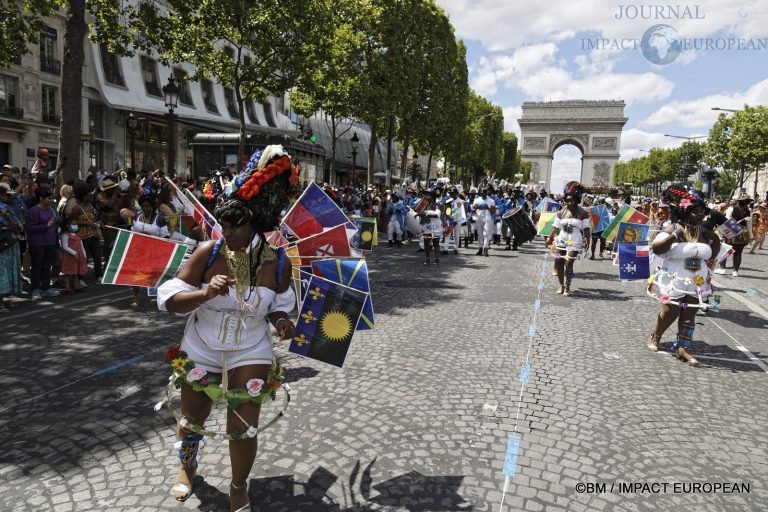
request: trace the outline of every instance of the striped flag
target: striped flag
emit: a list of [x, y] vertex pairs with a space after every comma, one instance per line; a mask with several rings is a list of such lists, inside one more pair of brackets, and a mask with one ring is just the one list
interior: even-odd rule
[[625, 204], [604, 231], [602, 237], [611, 243], [615, 239], [619, 229], [619, 224], [623, 222], [634, 223], [640, 223], [645, 224], [649, 221], [648, 217], [629, 205]]
[[174, 196], [183, 206], [185, 214], [191, 215], [194, 219], [203, 229], [206, 234], [208, 239], [217, 239], [222, 237], [222, 230], [220, 225], [210, 213], [197, 199], [189, 190], [180, 190], [170, 178], [166, 177], [167, 182], [170, 186]]
[[155, 288], [174, 277], [181, 266], [186, 250], [186, 246], [172, 241], [119, 229], [102, 282], [104, 284], [146, 287]]

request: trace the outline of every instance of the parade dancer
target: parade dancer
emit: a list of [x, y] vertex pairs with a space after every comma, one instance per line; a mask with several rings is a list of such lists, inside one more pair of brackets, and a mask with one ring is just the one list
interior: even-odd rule
[[453, 188], [450, 192], [450, 196], [446, 196], [446, 211], [447, 232], [444, 231], [443, 251], [444, 255], [449, 249], [451, 236], [453, 236], [454, 244], [453, 253], [458, 255], [458, 249], [461, 245], [461, 234], [462, 226], [465, 222], [464, 207], [464, 200], [460, 198], [457, 189]]
[[223, 239], [202, 244], [192, 255], [176, 277], [158, 288], [158, 309], [190, 315], [180, 346], [171, 362], [175, 369], [183, 368], [186, 376], [180, 377], [182, 418], [177, 428], [179, 457], [182, 462], [171, 494], [181, 502], [190, 496], [197, 468], [197, 454], [202, 436], [193, 432], [191, 424], [200, 429], [211, 411], [212, 400], [208, 392], [225, 399], [227, 404], [227, 430], [232, 479], [229, 489], [231, 511], [250, 510], [247, 484], [257, 451], [257, 432], [261, 404], [270, 397], [270, 382], [274, 369], [270, 323], [282, 340], [293, 338], [294, 326], [288, 316], [295, 305], [295, 296], [291, 286], [291, 263], [283, 251], [267, 245], [263, 233], [275, 229], [280, 212], [298, 183], [298, 176], [282, 146], [267, 146], [254, 170], [250, 165], [242, 176], [243, 182], [233, 195], [221, 194], [214, 214], [222, 227]]
[[552, 245], [554, 239], [555, 261], [555, 269], [560, 287], [558, 293], [570, 297], [570, 289], [574, 273], [573, 269], [575, 260], [581, 252], [585, 249], [590, 238], [590, 220], [589, 215], [580, 205], [584, 189], [577, 180], [566, 183], [563, 195], [566, 207], [557, 213], [554, 223], [554, 229], [548, 240], [548, 245]]
[[390, 248], [394, 245], [401, 248], [405, 226], [405, 217], [407, 213], [407, 209], [397, 194], [393, 193], [389, 202], [386, 208], [386, 212], [389, 219], [387, 233], [388, 237], [388, 241]]
[[[511, 199], [512, 203], [511, 207], [518, 207], [522, 208], [526, 215], [531, 215], [531, 208], [526, 200], [520, 187], [517, 187], [514, 191]], [[524, 242], [521, 242], [518, 235], [511, 233], [513, 237], [512, 248], [510, 249], [517, 252], [519, 245]], [[509, 239], [507, 239], [507, 245], [506, 249], [509, 249]]]
[[696, 310], [713, 294], [710, 269], [714, 263], [711, 259], [720, 252], [720, 240], [714, 233], [701, 225], [707, 213], [707, 209], [700, 195], [694, 191], [688, 191], [683, 185], [673, 184], [662, 193], [662, 199], [669, 207], [672, 224], [654, 238], [652, 245], [653, 253], [662, 258], [662, 265], [649, 281], [648, 290], [658, 289], [658, 295], [653, 295], [661, 301], [661, 308], [648, 345], [649, 350], [656, 352], [664, 332], [677, 320], [678, 332], [671, 351], [680, 359], [693, 366], [698, 362], [688, 351], [694, 330]]
[[[443, 232], [443, 224], [439, 207], [434, 199], [430, 199], [430, 203], [426, 207], [421, 216], [421, 226], [423, 243], [425, 255], [425, 266], [429, 266], [433, 264], [431, 256], [433, 251], [435, 255], [434, 264], [439, 265], [439, 256], [440, 238]], [[425, 198], [427, 193], [434, 193], [431, 191], [425, 191]]]
[[479, 249], [476, 255], [480, 255], [489, 256], [488, 252], [494, 228], [493, 214], [497, 208], [493, 199], [488, 197], [487, 189], [483, 188], [472, 204], [472, 210], [477, 218], [476, 224]]

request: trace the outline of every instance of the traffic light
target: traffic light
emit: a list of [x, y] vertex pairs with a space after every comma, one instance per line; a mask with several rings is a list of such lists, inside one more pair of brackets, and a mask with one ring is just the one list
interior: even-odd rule
[[317, 137], [314, 133], [312, 129], [311, 128], [308, 130], [307, 137], [310, 141], [314, 143], [317, 141]]

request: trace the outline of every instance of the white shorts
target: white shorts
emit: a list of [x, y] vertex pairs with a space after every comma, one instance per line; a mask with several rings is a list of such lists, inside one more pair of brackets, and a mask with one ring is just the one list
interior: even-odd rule
[[269, 365], [273, 363], [272, 351], [271, 343], [260, 343], [250, 347], [241, 350], [225, 351], [215, 350], [210, 348], [201, 342], [196, 342], [188, 337], [186, 337], [180, 347], [195, 364], [195, 366], [212, 373], [222, 373], [222, 354], [226, 359], [226, 365], [229, 371], [240, 366], [253, 365]]

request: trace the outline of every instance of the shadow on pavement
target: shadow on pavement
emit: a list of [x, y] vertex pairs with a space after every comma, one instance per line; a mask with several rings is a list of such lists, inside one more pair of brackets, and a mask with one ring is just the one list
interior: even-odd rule
[[[411, 512], [472, 511], [474, 507], [458, 494], [464, 476], [424, 476], [414, 470], [374, 485], [371, 472], [375, 463], [375, 459], [362, 470], [359, 459], [349, 477], [348, 485], [340, 484], [344, 491], [343, 504], [328, 493], [339, 477], [323, 467], [317, 467], [306, 483], [298, 482], [292, 474], [251, 480], [249, 484], [249, 493], [253, 511], [318, 512], [372, 512], [386, 506]], [[211, 510], [207, 505], [220, 503], [218, 496], [211, 492], [211, 501], [201, 504], [200, 510]], [[207, 498], [199, 495], [201, 501]]]

